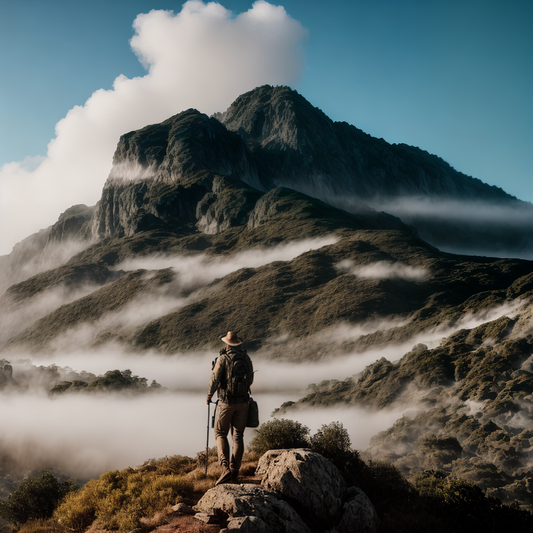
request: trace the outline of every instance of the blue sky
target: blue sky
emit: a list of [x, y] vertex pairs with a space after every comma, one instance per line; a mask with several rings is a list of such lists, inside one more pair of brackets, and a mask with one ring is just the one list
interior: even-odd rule
[[[273, 83], [286, 81], [334, 120], [343, 120], [391, 143], [408, 143], [439, 155], [458, 170], [501, 188], [523, 200], [533, 201], [533, 2], [526, 0], [367, 0], [317, 2], [310, 0], [289, 0], [272, 4], [284, 6], [287, 15], [308, 31], [307, 35], [295, 25], [286, 28], [299, 34], [292, 46], [303, 51], [303, 60], [294, 73], [272, 72]], [[88, 108], [86, 101], [99, 89], [110, 91], [117, 76], [144, 77], [147, 73], [128, 43], [134, 33], [132, 24], [138, 14], [156, 10], [182, 11], [182, 2], [131, 0], [82, 1], [46, 0], [0, 1], [0, 165], [35, 156], [47, 157], [47, 145], [55, 136], [55, 125], [77, 106]], [[227, 0], [220, 3], [235, 16], [252, 8], [252, 1]], [[65, 197], [64, 209], [75, 203], [94, 203], [94, 197], [79, 189], [79, 200]], [[13, 244], [6, 234], [1, 234], [0, 254]], [[183, 97], [169, 115], [189, 107], [187, 97]], [[40, 159], [28, 159], [23, 165], [31, 169], [40, 163]], [[205, 49], [216, 55], [217, 42]], [[250, 76], [248, 83], [264, 78]], [[210, 90], [218, 90], [215, 78]], [[6, 185], [0, 191], [7, 199]], [[41, 224], [49, 220], [43, 215]]]

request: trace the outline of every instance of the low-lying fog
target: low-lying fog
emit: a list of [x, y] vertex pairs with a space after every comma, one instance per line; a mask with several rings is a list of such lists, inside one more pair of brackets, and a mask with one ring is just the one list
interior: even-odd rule
[[[51, 399], [44, 394], [0, 395], [3, 407], [0, 413], [0, 425], [3, 430], [0, 445], [17, 460], [32, 466], [53, 467], [79, 478], [95, 477], [105, 471], [139, 465], [148, 459], [178, 454], [192, 456], [206, 448], [208, 407], [205, 402], [206, 392], [175, 392], [150, 394], [137, 397], [101, 395], [97, 396], [71, 395]], [[390, 426], [403, 413], [397, 410], [377, 414], [358, 409], [333, 408], [299, 412], [296, 418], [314, 432], [323, 424], [336, 420], [341, 421], [350, 433], [353, 445], [360, 450], [366, 448], [372, 435]], [[297, 400], [297, 395], [258, 393], [253, 396], [259, 401], [261, 422], [270, 420], [270, 413], [284, 401], [290, 399]], [[246, 442], [253, 438], [254, 430], [248, 429], [245, 434]], [[210, 447], [215, 445], [213, 432], [210, 428]]]
[[[52, 357], [33, 357], [32, 364], [67, 366], [77, 372], [86, 371], [98, 375], [114, 369], [129, 369], [136, 375], [156, 381], [168, 390], [135, 396], [115, 394], [88, 395], [83, 393], [49, 397], [41, 381], [35, 381], [26, 392], [14, 391], [1, 393], [0, 425], [2, 432], [0, 447], [18, 461], [25, 461], [30, 464], [57, 468], [79, 478], [94, 477], [107, 470], [139, 465], [147, 459], [177, 454], [193, 456], [205, 449], [207, 434], [207, 407], [205, 400], [215, 354], [211, 353], [166, 356], [150, 353], [143, 355], [125, 353], [109, 347], [99, 352], [81, 352], [57, 354]], [[260, 407], [260, 422], [271, 420], [271, 412], [285, 402], [298, 400], [304, 395], [309, 384], [331, 379], [343, 379], [359, 373], [368, 365], [383, 357], [396, 361], [420, 341], [432, 347], [453, 330], [429, 331], [405, 345], [332, 358], [312, 364], [297, 364], [269, 361], [252, 353], [256, 371], [252, 392]], [[417, 405], [406, 406], [374, 412], [353, 406], [303, 409], [283, 415], [307, 425], [313, 434], [324, 424], [339, 420], [349, 432], [354, 448], [363, 450], [368, 447], [371, 437], [391, 426], [400, 416], [417, 414]], [[483, 317], [470, 317], [454, 328], [471, 327], [510, 312], [510, 308], [501, 308]], [[367, 327], [338, 327], [332, 334], [341, 334], [348, 338], [368, 333], [372, 328]], [[28, 368], [28, 361], [12, 358], [14, 380]], [[254, 437], [254, 430], [248, 429], [245, 434], [247, 443]], [[210, 429], [210, 446], [215, 444], [213, 433]], [[385, 324], [373, 324], [377, 329]]]
[[[135, 466], [151, 458], [177, 454], [193, 456], [205, 449], [207, 418], [206, 394], [215, 353], [176, 354], [168, 357], [156, 353], [132, 354], [118, 346], [108, 345], [98, 350], [87, 350], [84, 338], [94, 336], [98, 323], [87, 327], [87, 331], [71, 331], [56, 343], [57, 349], [53, 354], [12, 355], [4, 353], [1, 357], [10, 361], [15, 381], [33, 365], [68, 367], [78, 373], [84, 371], [99, 375], [114, 369], [131, 370], [133, 374], [161, 384], [167, 390], [137, 396], [114, 394], [67, 394], [50, 398], [47, 385], [38, 379], [25, 388], [0, 391], [0, 454], [32, 467], [54, 467], [78, 478], [92, 477], [111, 469]], [[259, 402], [261, 422], [269, 421], [273, 410], [285, 402], [301, 398], [310, 384], [333, 379], [342, 380], [360, 373], [364, 368], [382, 357], [395, 362], [419, 342], [434, 348], [441, 339], [462, 328], [471, 328], [504, 315], [517, 313], [520, 302], [477, 315], [466, 316], [460, 323], [426, 332], [405, 344], [345, 355], [332, 354], [330, 358], [319, 362], [294, 364], [268, 360], [263, 353], [252, 354], [256, 371], [253, 396]], [[125, 270], [173, 268], [177, 272], [181, 289], [192, 290], [244, 266], [255, 267], [277, 260], [289, 260], [308, 250], [335, 243], [334, 237], [245, 252], [227, 260], [215, 262], [206, 257], [180, 258], [155, 257], [132, 260], [117, 267]], [[407, 405], [402, 408], [372, 412], [352, 406], [295, 411], [283, 416], [296, 419], [308, 426], [313, 434], [323, 424], [339, 421], [348, 429], [354, 448], [364, 451], [373, 435], [389, 427], [402, 415], [416, 413], [417, 405]], [[179, 290], [172, 295], [154, 295], [131, 313], [127, 308], [99, 319], [105, 327], [137, 324], [183, 304], [186, 299]], [[416, 283], [429, 274], [425, 270], [397, 264], [381, 263], [370, 268], [358, 269], [349, 261], [339, 267], [359, 277], [400, 277]], [[339, 325], [320, 333], [320, 342], [327, 342], [328, 338], [352, 340], [372, 332], [402, 325], [399, 321], [381, 321], [355, 325]], [[32, 301], [33, 320], [75, 297], [57, 289]], [[22, 326], [30, 322], [31, 310], [16, 316]], [[4, 315], [3, 331], [14, 326], [14, 315], [9, 319]], [[248, 443], [255, 434], [250, 429], [245, 432]], [[272, 342], [291, 342], [288, 335]], [[210, 446], [214, 445], [213, 430], [210, 430]]]

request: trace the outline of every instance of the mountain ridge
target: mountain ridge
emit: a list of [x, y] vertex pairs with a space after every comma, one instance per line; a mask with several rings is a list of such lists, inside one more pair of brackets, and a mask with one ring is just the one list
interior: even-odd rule
[[[457, 192], [470, 197], [517, 199], [497, 187], [484, 184], [481, 180], [467, 176], [454, 170], [442, 159], [418, 148], [403, 144], [391, 145], [382, 139], [375, 139], [361, 130], [345, 122], [334, 122], [321, 111], [313, 106], [296, 91], [286, 87], [262, 86], [241, 96], [222, 114], [216, 114], [229, 130], [239, 133], [247, 143], [253, 153], [264, 152], [263, 157], [271, 155], [266, 166], [275, 171], [262, 169], [268, 178], [263, 177], [263, 182], [270, 189], [272, 184], [289, 186], [285, 177], [275, 176], [278, 166], [273, 161], [280, 151], [289, 153], [288, 158], [295, 152], [301, 151], [302, 173], [321, 175], [321, 171], [330, 179], [348, 174], [355, 183], [348, 189], [350, 193], [356, 192], [363, 199], [389, 195], [396, 196], [400, 194], [439, 194], [454, 193], [452, 185], [458, 188]], [[423, 162], [418, 167], [433, 165], [434, 183], [424, 182], [423, 177], [412, 172], [412, 182], [396, 185], [395, 191], [393, 180], [382, 181], [376, 180], [376, 174], [389, 174], [393, 177], [399, 177], [390, 164], [391, 159], [398, 156], [406, 166], [404, 152]], [[371, 157], [383, 159], [381, 167], [377, 164], [375, 172], [364, 158], [360, 162], [350, 157], [346, 152], [353, 151], [359, 158], [366, 151], [371, 152], [370, 143], [376, 144], [377, 153]], [[461, 187], [454, 175], [459, 175], [468, 182]], [[370, 174], [374, 179], [372, 184], [367, 184]], [[442, 167], [440, 176], [436, 175], [438, 167]], [[443, 177], [448, 177], [447, 183], [441, 184]], [[318, 152], [318, 157], [311, 157], [312, 152]], [[367, 175], [362, 177], [366, 165]], [[342, 160], [348, 158], [348, 165]], [[303, 150], [310, 146], [308, 153]], [[301, 190], [308, 194], [310, 190]]]
[[[236, 178], [262, 193], [281, 186], [293, 189], [354, 213], [368, 213], [374, 209], [398, 214], [432, 244], [452, 249], [470, 246], [472, 250], [485, 248], [500, 253], [506, 248], [528, 254], [533, 250], [529, 229], [533, 221], [533, 206], [506, 193], [501, 189], [456, 171], [442, 159], [421, 149], [403, 144], [391, 145], [382, 139], [377, 139], [344, 122], [334, 122], [295, 91], [287, 87], [262, 86], [242, 95], [224, 112], [209, 117], [190, 109], [165, 121], [122, 136], [118, 144], [113, 166], [93, 222], [93, 233], [98, 237], [114, 234], [112, 220], [125, 216], [138, 216], [144, 224], [196, 222], [194, 213], [187, 213], [187, 204], [194, 203], [211, 188], [210, 181], [214, 175]], [[471, 216], [472, 206], [480, 203], [520, 212], [520, 217], [464, 222], [461, 217]], [[425, 209], [423, 202], [454, 202], [448, 213]], [[184, 188], [195, 196], [180, 204]], [[122, 221], [116, 231], [135, 232], [135, 224], [128, 230]], [[397, 206], [411, 201], [411, 210]], [[210, 231], [218, 231], [216, 225], [207, 225]], [[204, 179], [199, 181], [199, 171], [204, 171]]]

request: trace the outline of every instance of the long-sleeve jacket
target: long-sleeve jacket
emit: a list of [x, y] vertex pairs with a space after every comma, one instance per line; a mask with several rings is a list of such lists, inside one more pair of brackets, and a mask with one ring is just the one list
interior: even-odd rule
[[225, 379], [226, 371], [226, 363], [224, 354], [221, 354], [217, 359], [214, 367], [210, 381], [208, 393], [208, 398], [210, 399], [218, 389], [221, 382]]

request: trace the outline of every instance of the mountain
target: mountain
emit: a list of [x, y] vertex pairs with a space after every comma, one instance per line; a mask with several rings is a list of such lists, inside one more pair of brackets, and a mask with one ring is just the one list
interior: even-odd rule
[[225, 113], [216, 115], [230, 130], [240, 134], [255, 157], [260, 184], [266, 191], [277, 186], [287, 186], [351, 211], [358, 210], [360, 201], [401, 217], [403, 221], [415, 226], [422, 237], [438, 247], [485, 254], [531, 256], [533, 245], [530, 234], [533, 223], [533, 205], [520, 201], [500, 189], [458, 172], [440, 158], [415, 147], [402, 144], [390, 144], [383, 140], [374, 138], [346, 122], [334, 122], [294, 91], [286, 87], [264, 86], [243, 95], [236, 100]]
[[280, 405], [280, 411], [297, 417], [299, 408], [332, 405], [374, 410], [377, 417], [388, 410], [414, 408], [417, 414], [399, 419], [388, 430], [375, 435], [367, 452], [370, 458], [393, 462], [408, 475], [432, 468], [468, 477], [509, 502], [532, 510], [531, 488], [532, 353], [533, 263], [527, 260], [452, 254], [435, 247], [441, 241], [422, 238], [439, 230], [452, 246], [462, 247], [474, 242], [501, 251], [505, 245], [527, 253], [531, 238], [519, 217], [514, 228], [499, 227], [498, 236], [481, 223], [459, 224], [457, 218], [416, 217], [417, 227], [378, 208], [382, 203], [413, 196], [435, 204], [483, 201], [485, 206], [531, 211], [531, 206], [475, 179], [462, 175], [438, 158], [416, 148], [386, 143], [344, 123], [334, 123], [291, 88], [264, 86], [239, 97], [225, 113], [209, 117], [193, 109], [121, 137], [100, 200], [95, 207], [75, 206], [59, 217], [57, 224], [24, 241], [0, 264], [6, 289], [0, 299], [0, 349], [6, 362], [33, 354], [62, 357], [104, 349], [128, 354], [189, 355], [217, 351], [221, 335], [238, 328], [259, 367], [281, 362], [297, 365], [303, 377], [311, 367], [327, 373], [329, 364], [345, 373], [340, 380], [317, 381], [300, 400]]
[[[415, 226], [422, 237], [438, 247], [500, 255], [531, 255], [533, 248], [530, 229], [533, 222], [533, 206], [509, 195], [502, 190], [460, 173], [438, 157], [412, 146], [391, 145], [382, 139], [375, 139], [349, 124], [334, 122], [290, 88], [264, 86], [242, 95], [226, 111], [210, 118], [191, 109], [166, 121], [123, 136], [118, 145], [111, 172], [93, 223], [93, 233], [98, 237], [127, 234], [159, 224], [197, 223], [206, 232], [212, 233], [231, 226], [231, 220], [246, 217], [246, 211], [227, 214], [219, 205], [209, 209], [214, 197], [204, 197], [210, 189], [210, 173], [238, 179], [257, 190], [264, 192], [281, 186], [290, 188], [354, 213], [366, 213], [372, 206], [398, 215], [406, 222]], [[202, 216], [191, 210], [203, 197]], [[247, 200], [242, 198], [240, 210], [246, 210]]]
[[442, 160], [414, 147], [403, 145], [390, 145], [382, 139], [377, 139], [344, 122], [334, 122], [295, 91], [287, 87], [264, 86], [240, 96], [224, 114], [214, 115], [231, 131], [238, 133], [244, 140], [257, 161], [259, 180], [265, 190], [280, 186], [288, 186], [318, 197], [351, 195], [368, 200], [379, 198], [389, 199], [401, 196], [425, 195], [433, 197], [497, 200], [509, 200], [513, 198], [501, 190], [455, 171]]
[[3, 274], [0, 280], [0, 293], [4, 292], [9, 286], [24, 280], [38, 273], [61, 265], [73, 255], [87, 246], [88, 230], [90, 221], [94, 211], [94, 207], [88, 207], [84, 205], [77, 205], [68, 209], [59, 216], [58, 220], [55, 224], [28, 237], [15, 246], [10, 255], [0, 256], [0, 268]]

